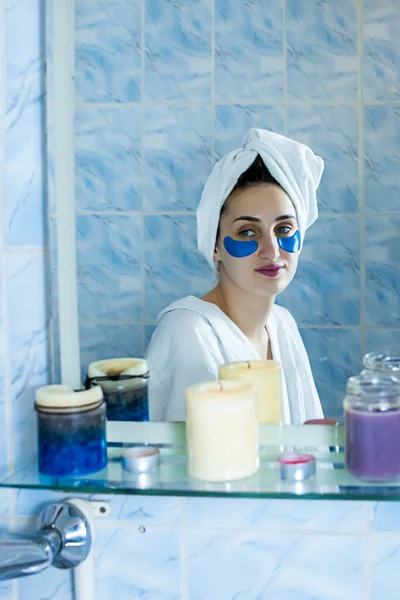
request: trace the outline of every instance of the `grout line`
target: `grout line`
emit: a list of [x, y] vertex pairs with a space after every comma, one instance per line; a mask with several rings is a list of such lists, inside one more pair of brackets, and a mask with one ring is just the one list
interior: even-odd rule
[[[167, 101], [139, 102], [85, 102], [76, 100], [76, 109], [101, 108], [138, 108], [141, 104], [146, 107], [153, 107], [178, 106], [182, 107], [197, 106], [209, 106], [210, 102]], [[343, 107], [358, 107], [358, 100], [352, 101], [336, 101], [306, 100], [302, 101], [300, 100], [292, 101], [288, 100], [286, 105], [296, 107], [312, 106]], [[230, 101], [220, 101], [216, 103], [219, 106], [254, 106], [281, 107], [283, 103], [278, 103], [275, 101], [262, 100], [257, 99], [249, 100], [238, 99]], [[400, 100], [370, 102], [365, 102], [364, 106], [395, 106], [400, 105]]]
[[[399, 540], [400, 543], [400, 531], [396, 530], [391, 530], [393, 531], [386, 530], [388, 531], [370, 531], [371, 540], [373, 538], [383, 538], [392, 539], [394, 538]], [[384, 502], [387, 500], [384, 496], [378, 500], [375, 501], [377, 502]], [[369, 501], [372, 502], [374, 501]]]
[[[170, 523], [158, 522], [146, 524], [146, 528], [156, 530], [166, 530], [183, 531], [185, 535], [183, 546], [180, 544], [185, 556], [183, 563], [187, 562], [187, 541], [186, 536], [187, 532], [210, 532], [217, 535], [242, 534], [249, 534], [258, 536], [271, 535], [281, 535], [292, 536], [294, 532], [297, 535], [320, 538], [327, 536], [337, 538], [358, 538], [364, 535], [365, 537], [365, 532], [356, 529], [352, 531], [338, 531], [333, 529], [301, 528], [290, 529], [290, 528], [250, 526], [237, 527], [230, 525], [220, 526], [216, 526], [212, 523], [195, 526], [187, 526], [185, 510], [187, 497], [181, 497], [181, 525]], [[124, 519], [112, 519], [108, 518], [101, 521], [101, 526], [108, 529], [117, 528], [136, 529], [140, 521]], [[19, 514], [16, 519], [16, 525], [35, 523], [37, 518], [29, 514]], [[389, 532], [372, 532], [373, 537], [378, 537], [395, 538], [400, 540], [400, 532], [387, 531]], [[350, 501], [345, 499], [333, 500], [333, 502]], [[186, 600], [185, 595], [181, 600]], [[308, 499], [307, 502], [315, 502]], [[182, 570], [187, 572], [187, 568]]]
[[288, 84], [287, 61], [287, 5], [286, 0], [283, 0], [283, 49], [284, 71], [284, 127], [284, 135], [287, 136], [288, 134], [288, 119], [287, 115], [288, 99]]
[[89, 324], [114, 325], [135, 325], [140, 326], [138, 325], [149, 326], [156, 326], [156, 321], [148, 321], [126, 320], [104, 319], [95, 319], [97, 318], [92, 319], [80, 318], [80, 322], [85, 324]]
[[[1, 266], [2, 288], [1, 298], [2, 322], [2, 345], [1, 350], [4, 367], [4, 414], [6, 438], [6, 472], [10, 475], [14, 469], [14, 460], [12, 416], [11, 363], [11, 347], [8, 293], [7, 252], [6, 248], [7, 230], [7, 216], [5, 190], [5, 174], [4, 170], [6, 133], [5, 127], [6, 101], [5, 41], [5, 10], [4, 1], [0, 0], [0, 196], [2, 200], [1, 211], [2, 225], [1, 230]], [[14, 494], [10, 491], [8, 499], [11, 523], [14, 519]]]
[[[142, 357], [145, 353], [145, 327], [144, 322], [146, 311], [145, 274], [145, 237], [144, 200], [144, 178], [145, 174], [144, 169], [144, 157], [145, 151], [144, 147], [145, 131], [145, 111], [143, 103], [141, 105], [141, 140], [140, 145], [141, 167], [141, 222], [141, 292], [142, 296], [141, 313]], [[143, 101], [144, 89], [145, 57], [145, 22], [146, 0], [142, 0], [141, 5], [141, 98]]]
[[39, 255], [46, 255], [48, 252], [47, 248], [43, 247], [39, 247], [33, 246], [32, 247], [26, 246], [8, 246], [5, 251], [7, 255], [14, 254], [31, 254], [36, 256]]
[[359, 167], [358, 171], [359, 179], [359, 208], [360, 246], [360, 323], [361, 345], [361, 352], [360, 363], [362, 358], [366, 353], [366, 306], [365, 301], [366, 283], [365, 279], [366, 275], [365, 260], [365, 199], [364, 176], [364, 138], [363, 115], [363, 19], [362, 0], [357, 3], [357, 30], [358, 74], [358, 122], [359, 144]]
[[129, 211], [109, 210], [107, 211], [77, 211], [76, 214], [78, 216], [143, 216], [157, 216], [168, 215], [191, 216], [196, 214], [195, 211], [137, 211], [139, 210]]
[[[43, 70], [44, 106], [44, 136], [45, 140], [44, 147], [44, 161], [46, 166], [44, 179], [46, 192], [46, 214], [47, 218], [46, 227], [46, 248], [48, 253], [46, 263], [46, 280], [48, 289], [47, 298], [48, 326], [48, 338], [49, 358], [51, 383], [56, 383], [56, 375], [55, 364], [59, 346], [59, 342], [56, 344], [56, 327], [57, 319], [53, 309], [55, 304], [53, 300], [56, 296], [55, 279], [52, 272], [52, 248], [56, 246], [56, 237], [57, 233], [56, 218], [56, 213], [52, 218], [51, 213], [50, 203], [55, 206], [55, 198], [53, 192], [53, 188], [50, 184], [51, 176], [49, 169], [50, 161], [50, 156], [53, 152], [53, 128], [50, 124], [52, 120], [53, 108], [54, 101], [53, 96], [53, 74], [46, 69], [47, 62], [49, 58], [49, 46], [53, 44], [53, 28], [52, 23], [53, 17], [52, 13], [54, 6], [50, 4], [50, 0], [44, 0], [42, 21], [43, 31], [43, 52], [44, 66]], [[51, 225], [54, 219], [54, 229]]]
[[213, 168], [215, 161], [215, 110], [216, 106], [215, 99], [215, 0], [212, 0], [211, 13], [211, 69], [212, 101], [212, 134], [211, 145], [211, 164]]
[[360, 325], [353, 325], [321, 324], [308, 324], [310, 323], [303, 324], [297, 321], [298, 327], [300, 329], [312, 329], [329, 330], [333, 329], [342, 330], [359, 330]]
[[366, 502], [366, 531], [365, 544], [364, 565], [365, 587], [365, 600], [371, 600], [371, 540], [370, 529], [372, 517], [371, 506], [372, 502]]
[[187, 538], [186, 515], [186, 498], [181, 498], [181, 519], [180, 542], [180, 547], [181, 559], [180, 563], [181, 575], [181, 586], [182, 600], [189, 600], [188, 572]]
[[[7, 227], [7, 217], [5, 187], [5, 175], [4, 171], [6, 134], [5, 125], [6, 103], [5, 23], [5, 8], [4, 1], [0, 0], [0, 197], [2, 203], [0, 207], [2, 221], [0, 247], [1, 273], [2, 287], [1, 298], [2, 340], [1, 351], [4, 368], [4, 400], [0, 397], [0, 402], [4, 402], [4, 421], [6, 456], [5, 470], [9, 476], [14, 470], [13, 424], [12, 415], [13, 409], [12, 405], [11, 370], [11, 339], [8, 296], [7, 256], [12, 253], [6, 251]], [[15, 490], [9, 489], [7, 502], [9, 511], [8, 522], [13, 529], [15, 522]], [[11, 584], [12, 596], [13, 600], [19, 600], [19, 586], [16, 579]]]
[[[284, 135], [288, 137], [288, 81], [287, 58], [287, 1], [283, 0], [283, 49], [284, 71], [284, 87], [283, 91], [284, 95], [284, 111], [283, 115], [284, 121]], [[286, 300], [288, 310], [292, 315], [292, 304], [289, 293]]]
[[[166, 215], [179, 216], [192, 216], [196, 214], [196, 212], [191, 210], [181, 211], [167, 211], [163, 210], [157, 211], [142, 211], [134, 210], [130, 211], [110, 210], [105, 211], [99, 210], [92, 210], [83, 211], [81, 210], [76, 212], [77, 216], [139, 216], [162, 216]], [[337, 218], [341, 218], [345, 217], [356, 218], [363, 214], [367, 216], [375, 217], [381, 217], [385, 218], [390, 217], [400, 217], [400, 212], [373, 212], [363, 213], [359, 212], [334, 212], [330, 213], [326, 212], [319, 213], [318, 219]], [[31, 250], [35, 250], [40, 249], [39, 247], [32, 247]], [[50, 219], [51, 218], [56, 216], [53, 214], [49, 214]], [[11, 247], [11, 250], [20, 248], [16, 246], [17, 247]], [[20, 247], [24, 250], [28, 247]], [[46, 249], [41, 248], [45, 251]]]
[[[106, 319], [101, 319], [95, 318], [91, 319], [85, 318], [80, 318], [81, 323], [89, 324], [110, 325], [117, 325], [156, 326], [157, 322], [149, 320], [149, 321], [126, 320]], [[342, 330], [357, 330], [361, 327], [358, 325], [350, 325], [342, 324], [344, 325], [330, 324], [300, 324], [297, 325], [301, 329], [314, 329], [329, 330], [333, 329]], [[368, 331], [400, 332], [400, 327], [392, 327], [372, 326], [368, 327]]]

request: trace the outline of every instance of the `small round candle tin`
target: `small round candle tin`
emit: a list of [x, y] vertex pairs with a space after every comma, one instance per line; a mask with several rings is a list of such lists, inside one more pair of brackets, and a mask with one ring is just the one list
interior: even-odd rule
[[138, 447], [125, 448], [121, 454], [121, 462], [123, 469], [137, 473], [144, 473], [155, 470], [160, 465], [160, 453], [158, 449], [151, 446], [136, 446]]
[[316, 469], [316, 463], [315, 458], [312, 454], [307, 454], [291, 452], [282, 453], [277, 459], [280, 467], [280, 475], [282, 480], [295, 482], [298, 481], [303, 481], [315, 475]]

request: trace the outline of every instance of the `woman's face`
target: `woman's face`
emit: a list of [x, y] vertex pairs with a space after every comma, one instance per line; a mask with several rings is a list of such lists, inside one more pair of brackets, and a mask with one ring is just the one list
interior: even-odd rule
[[[214, 258], [219, 264], [221, 277], [225, 276], [233, 283], [245, 291], [259, 295], [275, 295], [284, 291], [294, 277], [298, 262], [298, 252], [292, 252], [282, 249], [278, 242], [278, 238], [291, 238], [298, 229], [294, 206], [285, 191], [277, 185], [272, 184], [246, 188], [233, 193], [228, 201], [227, 212], [220, 218], [219, 233]], [[251, 255], [240, 257], [236, 255], [243, 253], [242, 248], [255, 249]], [[250, 242], [258, 242], [251, 245], [236, 244], [235, 242]]]

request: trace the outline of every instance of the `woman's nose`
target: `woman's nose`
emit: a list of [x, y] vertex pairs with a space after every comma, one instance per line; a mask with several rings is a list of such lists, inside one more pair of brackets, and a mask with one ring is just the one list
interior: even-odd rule
[[260, 256], [267, 259], [272, 260], [277, 259], [280, 255], [280, 250], [276, 236], [272, 235], [266, 235], [263, 239], [260, 245]]

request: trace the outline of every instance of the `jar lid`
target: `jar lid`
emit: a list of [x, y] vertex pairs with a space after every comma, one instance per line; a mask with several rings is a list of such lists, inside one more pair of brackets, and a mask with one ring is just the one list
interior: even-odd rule
[[315, 475], [316, 469], [316, 463], [314, 455], [308, 454], [291, 452], [287, 452], [278, 456], [277, 460], [280, 466], [280, 475], [282, 480], [295, 482], [298, 481], [302, 481]]
[[396, 374], [400, 377], [400, 353], [391, 351], [383, 351], [381, 352], [372, 352], [365, 355], [363, 359], [363, 366], [367, 369], [372, 371], [377, 371], [388, 374]]
[[79, 409], [84, 407], [88, 407], [101, 402], [103, 398], [103, 393], [100, 386], [95, 386], [87, 390], [83, 390], [75, 391], [67, 385], [49, 385], [41, 387], [36, 390], [36, 407], [58, 410], [56, 409]]
[[88, 377], [91, 379], [98, 377], [117, 377], [121, 375], [130, 376], [143, 376], [148, 374], [148, 364], [145, 359], [135, 358], [117, 358], [113, 359], [107, 359], [94, 362], [89, 365], [88, 372]]

